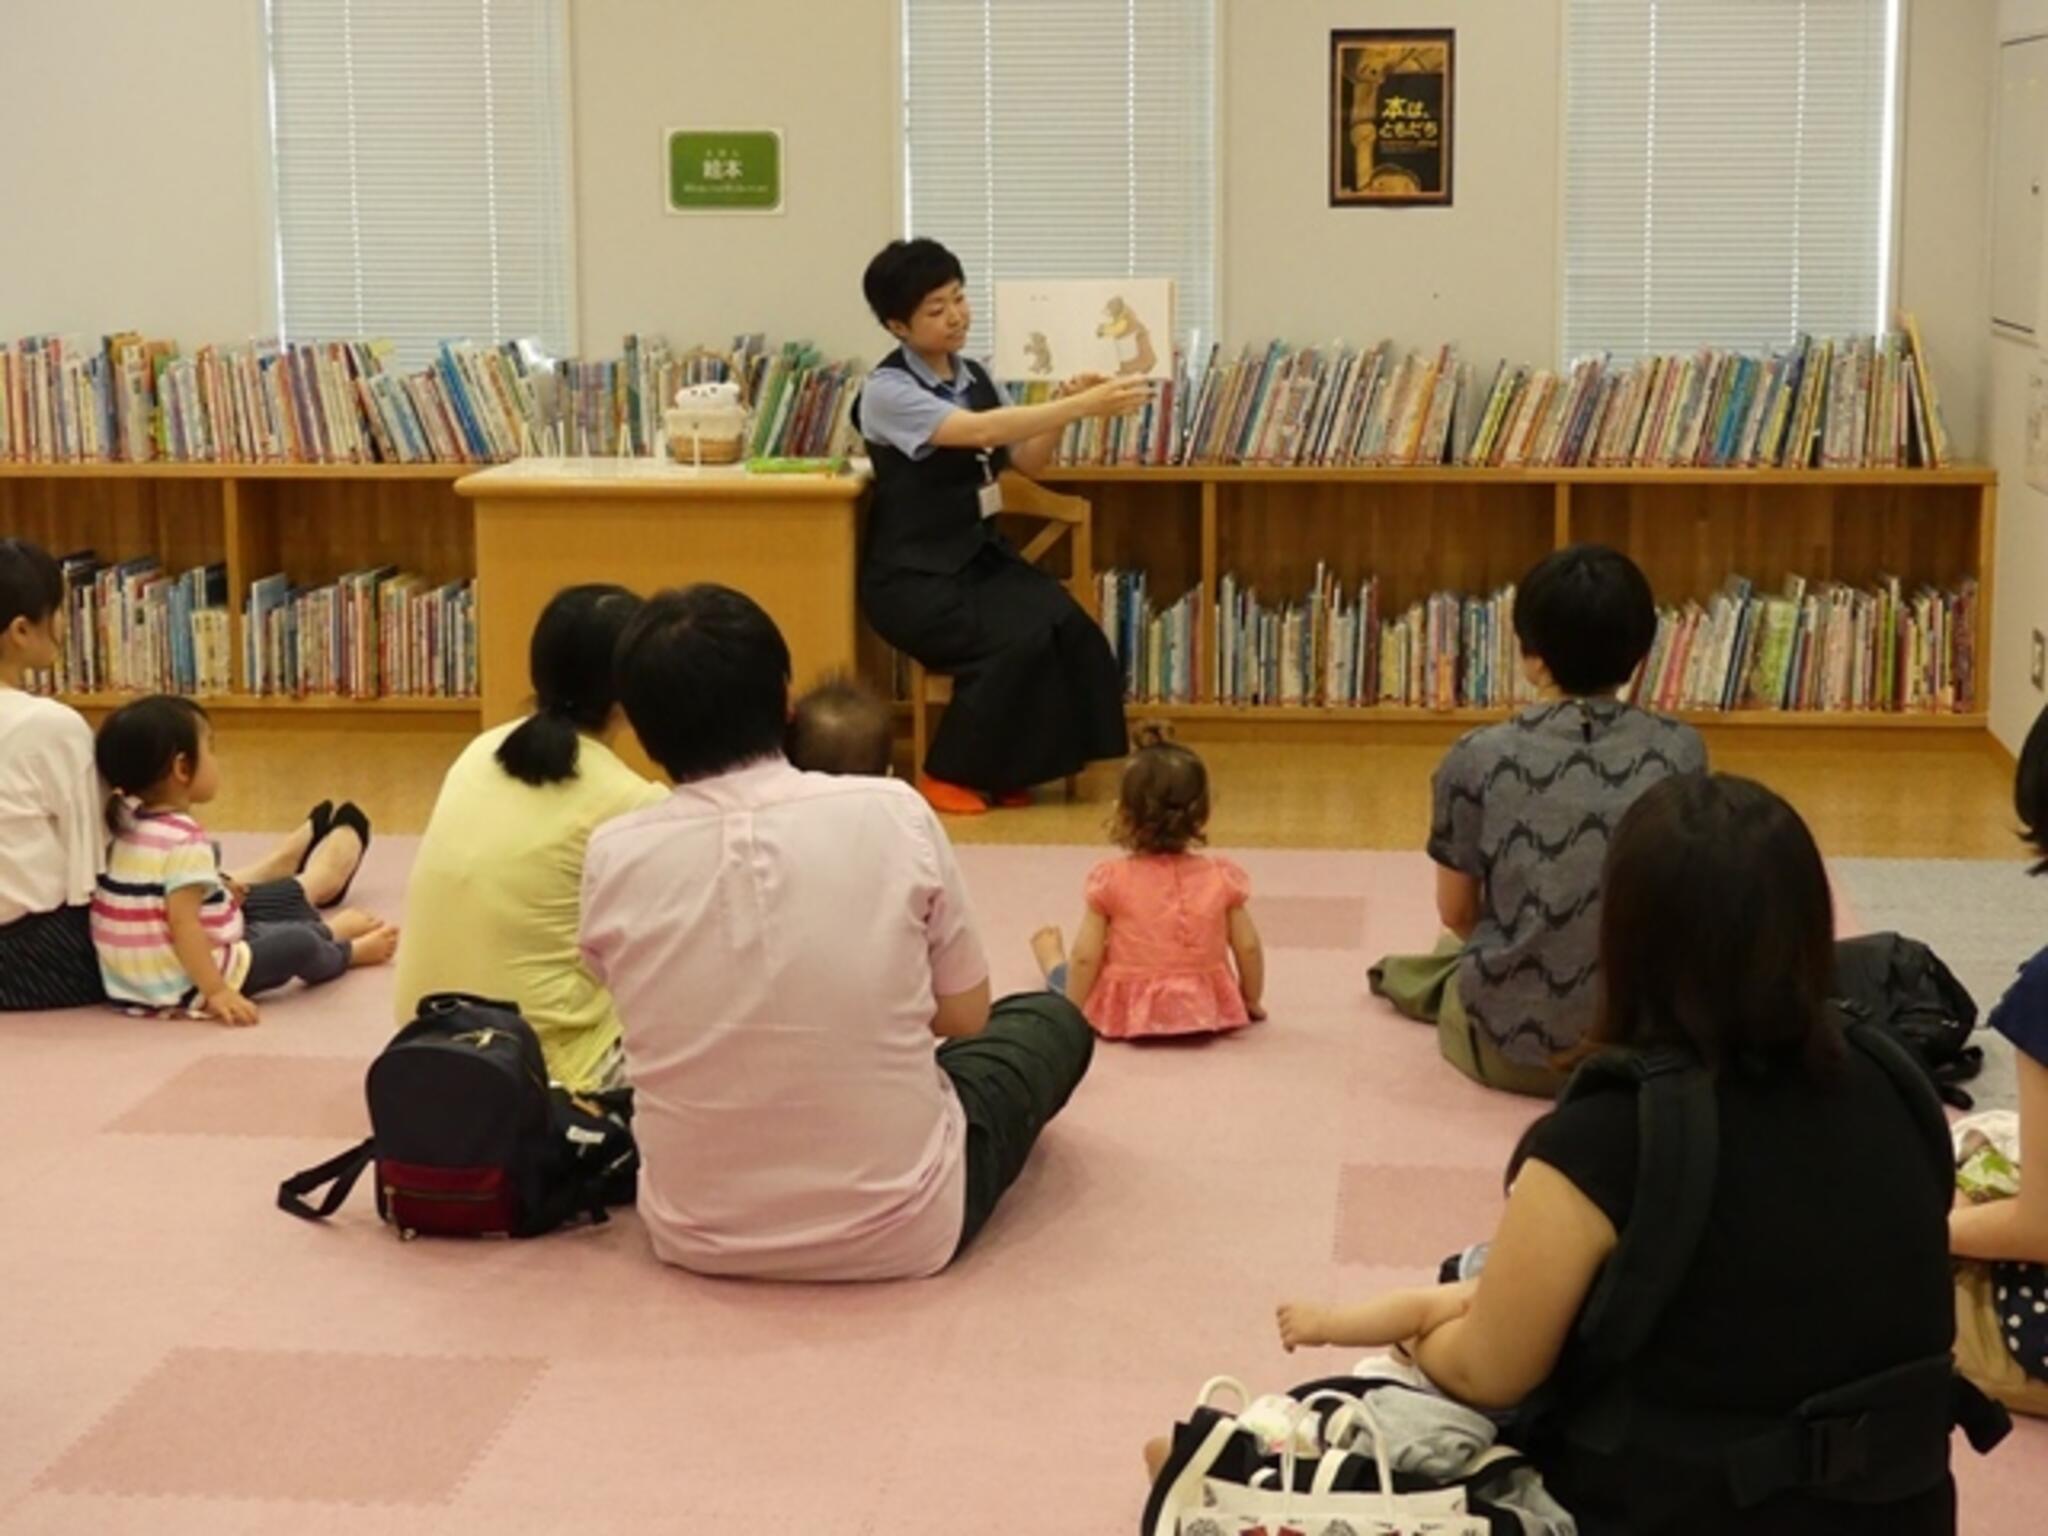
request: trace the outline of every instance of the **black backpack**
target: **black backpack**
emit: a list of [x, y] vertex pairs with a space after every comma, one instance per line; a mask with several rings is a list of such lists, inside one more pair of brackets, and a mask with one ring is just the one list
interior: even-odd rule
[[[329, 1217], [342, 1205], [366, 1166], [375, 1161], [377, 1212], [401, 1234], [537, 1236], [584, 1214], [601, 1224], [608, 1204], [631, 1203], [639, 1160], [622, 1096], [585, 1100], [549, 1083], [538, 1038], [514, 1005], [455, 993], [424, 997], [415, 1020], [401, 1029], [367, 1069], [366, 1092], [373, 1135], [349, 1151], [281, 1183], [277, 1203], [286, 1212], [312, 1221]], [[305, 1197], [328, 1183], [333, 1185], [316, 1208]]]
[[[1546, 1447], [1536, 1462], [1550, 1470], [1583, 1454], [1606, 1459], [1642, 1452], [1718, 1469], [1738, 1507], [1749, 1508], [1791, 1489], [1843, 1503], [1880, 1503], [1911, 1496], [1947, 1473], [1951, 1432], [1960, 1427], [1978, 1453], [1989, 1452], [2011, 1429], [2010, 1415], [1961, 1377], [1949, 1352], [1914, 1361], [1817, 1395], [1778, 1419], [1669, 1411], [1639, 1391], [1632, 1367], [1690, 1268], [1709, 1219], [1719, 1163], [1719, 1111], [1714, 1075], [1686, 1053], [1608, 1051], [1581, 1064], [1562, 1092], [1560, 1106], [1593, 1093], [1629, 1088], [1637, 1098], [1638, 1154], [1637, 1193], [1629, 1223], [1593, 1286], [1575, 1327], [1572, 1390], [1565, 1395], [1549, 1384], [1516, 1412], [1510, 1432], [1517, 1445]], [[1918, 1061], [1888, 1032], [1852, 1021], [1844, 1031], [1850, 1047], [1881, 1067], [1911, 1110], [1932, 1171], [1946, 1185], [1955, 1172], [1946, 1122]]]
[[1928, 1075], [1941, 1099], [1959, 1109], [1971, 1109], [1974, 1100], [1960, 1085], [1975, 1078], [1983, 1066], [1983, 1048], [1968, 1043], [1979, 1013], [1974, 1000], [1946, 965], [1926, 944], [1889, 931], [1837, 942], [1835, 948], [1837, 1001], [1854, 1020], [1876, 1026], [1903, 1044]]

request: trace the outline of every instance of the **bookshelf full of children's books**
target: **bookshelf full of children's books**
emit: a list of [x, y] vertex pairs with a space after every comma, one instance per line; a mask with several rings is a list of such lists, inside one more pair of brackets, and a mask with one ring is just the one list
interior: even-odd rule
[[472, 466], [454, 464], [0, 463], [0, 529], [40, 543], [65, 567], [64, 655], [52, 691], [92, 715], [108, 710], [139, 691], [191, 693], [213, 710], [289, 716], [294, 712], [341, 712], [401, 727], [408, 721], [472, 724], [480, 717], [474, 649], [475, 557], [471, 511], [451, 487]]
[[[1513, 638], [1513, 583], [1544, 553], [1582, 539], [1617, 545], [1644, 566], [1662, 607], [1656, 647], [1632, 688], [1639, 701], [1715, 726], [1931, 731], [1952, 740], [1985, 726], [1996, 498], [1993, 472], [1955, 464], [1917, 326], [1878, 338], [1801, 339], [1781, 350], [1474, 369], [1451, 348], [1255, 345], [1184, 360], [1143, 413], [1069, 427], [1050, 480], [1092, 501], [1096, 595], [1137, 709], [1198, 721], [1215, 734], [1432, 729], [1498, 718], [1522, 697]], [[756, 407], [750, 452], [805, 455], [844, 446], [857, 365], [743, 334], [728, 348], [675, 351], [655, 337], [628, 337], [622, 358], [543, 363], [525, 343], [445, 343], [424, 369], [402, 372], [380, 342], [180, 348], [123, 334], [0, 342], [0, 534], [33, 538], [65, 562], [65, 655], [51, 686], [91, 710], [155, 688], [193, 693], [224, 709], [473, 724], [481, 719], [476, 519], [453, 483], [475, 466], [529, 453], [658, 454], [662, 403], [683, 383], [738, 378]]]
[[1049, 469], [1042, 478], [1092, 502], [1098, 602], [1127, 672], [1133, 711], [1196, 723], [1202, 735], [1259, 738], [1308, 730], [1358, 736], [1497, 720], [1521, 699], [1512, 631], [1513, 583], [1546, 552], [1580, 541], [1624, 549], [1648, 574], [1660, 606], [1660, 637], [1631, 696], [1708, 727], [1969, 732], [1985, 728], [1996, 499], [1996, 474], [1980, 467], [1823, 469], [1210, 465], [1076, 466]]
[[754, 408], [746, 449], [770, 460], [826, 455], [842, 441], [859, 367], [795, 340], [773, 348], [761, 334], [741, 334], [727, 347], [674, 350], [657, 336], [627, 336], [621, 357], [550, 360], [532, 342], [447, 340], [409, 368], [379, 339], [263, 341], [192, 348], [124, 331], [98, 336], [40, 335], [0, 340], [0, 535], [32, 538], [61, 560], [65, 583], [62, 657], [36, 684], [96, 713], [140, 692], [173, 691], [205, 699], [210, 707], [288, 717], [296, 710], [473, 725], [482, 717], [476, 518], [453, 484], [477, 467], [540, 454], [647, 458], [664, 452], [663, 407], [682, 385], [737, 379]]

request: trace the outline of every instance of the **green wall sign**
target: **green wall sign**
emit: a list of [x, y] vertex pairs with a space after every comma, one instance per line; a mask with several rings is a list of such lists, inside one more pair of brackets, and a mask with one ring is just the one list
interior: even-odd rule
[[670, 130], [667, 141], [668, 207], [671, 213], [724, 212], [775, 213], [782, 209], [782, 137], [779, 130]]

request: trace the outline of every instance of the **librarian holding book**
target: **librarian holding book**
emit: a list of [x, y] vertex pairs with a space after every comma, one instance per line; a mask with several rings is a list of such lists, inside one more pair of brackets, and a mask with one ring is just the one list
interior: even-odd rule
[[1075, 378], [1044, 405], [1016, 406], [983, 366], [960, 355], [972, 320], [959, 261], [935, 240], [892, 241], [868, 266], [862, 285], [871, 310], [900, 345], [869, 376], [853, 414], [874, 463], [875, 490], [859, 577], [860, 605], [875, 630], [894, 647], [954, 681], [954, 695], [919, 773], [918, 787], [937, 810], [958, 815], [1028, 803], [1031, 786], [1067, 777], [1091, 761], [1121, 757], [1127, 748], [1121, 671], [1101, 629], [1053, 576], [1022, 559], [991, 521], [1002, 508], [997, 477], [1007, 467], [1032, 475], [1049, 463], [1064, 427], [1077, 420], [1125, 414], [1144, 405], [1150, 389], [1143, 379]]

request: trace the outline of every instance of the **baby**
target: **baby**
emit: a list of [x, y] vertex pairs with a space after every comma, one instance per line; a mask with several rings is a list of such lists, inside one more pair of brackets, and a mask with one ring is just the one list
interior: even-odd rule
[[785, 754], [792, 765], [802, 770], [838, 775], [891, 776], [894, 750], [894, 723], [889, 705], [869, 687], [846, 676], [835, 676], [803, 693], [794, 704], [785, 740]]

